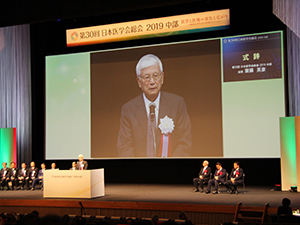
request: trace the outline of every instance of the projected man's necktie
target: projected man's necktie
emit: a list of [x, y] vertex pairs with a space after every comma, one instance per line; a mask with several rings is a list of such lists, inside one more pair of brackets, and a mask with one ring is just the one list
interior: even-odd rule
[[155, 134], [156, 121], [155, 112], [155, 104], [150, 104], [149, 108], [150, 108], [149, 112], [148, 121], [147, 138], [147, 157], [155, 157], [156, 155], [156, 151]]

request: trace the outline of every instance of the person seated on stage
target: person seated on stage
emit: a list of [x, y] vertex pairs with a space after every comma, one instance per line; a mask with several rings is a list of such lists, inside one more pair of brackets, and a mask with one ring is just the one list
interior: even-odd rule
[[15, 162], [11, 162], [10, 166], [9, 177], [9, 181], [11, 181], [12, 185], [12, 190], [17, 189], [18, 185], [18, 168], [16, 168], [16, 164]]
[[227, 189], [230, 194], [238, 194], [237, 186], [238, 184], [242, 184], [243, 180], [243, 170], [244, 169], [240, 168], [240, 163], [236, 161], [235, 163], [234, 161], [234, 167], [231, 172], [230, 176], [230, 180], [226, 181], [225, 184], [225, 185]]
[[21, 169], [18, 170], [18, 173], [17, 177], [18, 181], [20, 187], [17, 188], [23, 190], [26, 183], [26, 179], [28, 171], [26, 163], [22, 163], [21, 165]]
[[8, 185], [8, 182], [10, 178], [9, 177], [9, 167], [8, 169], [7, 164], [8, 163], [4, 162], [2, 164], [3, 167], [0, 172], [1, 180], [1, 190], [5, 190], [4, 189], [6, 186], [7, 190], [11, 190], [10, 189]]
[[78, 157], [79, 161], [77, 163], [77, 167], [76, 165], [77, 170], [87, 170], [88, 166], [88, 165], [87, 161], [84, 160], [84, 156], [81, 154], [79, 154]]
[[277, 214], [277, 216], [282, 215], [288, 215], [292, 216], [293, 215], [292, 212], [292, 208], [290, 206], [291, 202], [290, 199], [286, 198], [283, 198], [282, 202], [282, 206], [278, 207]]
[[35, 178], [38, 176], [38, 168], [35, 167], [35, 163], [33, 160], [30, 164], [30, 168], [28, 170], [27, 177], [25, 178], [27, 186], [27, 190], [31, 189], [30, 188], [29, 184], [31, 180], [32, 182], [34, 179]]
[[214, 183], [215, 191], [214, 189], [213, 194], [218, 194], [218, 186], [220, 182], [223, 183], [225, 183], [226, 179], [226, 169], [222, 168], [222, 166], [220, 162], [217, 162], [216, 165], [216, 169], [214, 174], [214, 178], [209, 180], [206, 192], [207, 194], [210, 193], [211, 189], [211, 187]]
[[73, 162], [72, 163], [72, 168], [71, 166], [70, 170], [77, 170], [77, 165], [75, 161]]
[[209, 162], [206, 160], [204, 160], [202, 165], [203, 165], [199, 173], [199, 178], [195, 178], [193, 179], [193, 183], [195, 188], [195, 192], [199, 192], [198, 184], [200, 187], [200, 191], [203, 192], [203, 184], [204, 182], [209, 180], [210, 178], [211, 172], [211, 168], [207, 165], [209, 165]]
[[35, 187], [38, 182], [41, 181], [41, 188], [43, 191], [43, 174], [45, 170], [46, 166], [45, 163], [42, 163], [41, 165], [41, 169], [39, 170], [38, 175], [37, 177], [33, 179], [31, 191], [32, 189], [32, 191], [35, 190]]
[[52, 163], [51, 166], [51, 170], [59, 170], [59, 168], [56, 168], [56, 163]]

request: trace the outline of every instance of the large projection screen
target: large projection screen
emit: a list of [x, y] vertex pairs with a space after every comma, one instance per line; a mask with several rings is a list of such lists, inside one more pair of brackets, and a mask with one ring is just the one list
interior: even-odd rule
[[[165, 110], [175, 123], [174, 131], [171, 135], [171, 147], [179, 149], [175, 145], [182, 136], [179, 130], [184, 130], [189, 117], [190, 130], [184, 133], [190, 134], [189, 149], [183, 153], [169, 154], [173, 158], [276, 158], [280, 157], [279, 128], [279, 118], [285, 116], [284, 76], [282, 31], [229, 37], [145, 46], [63, 55], [46, 56], [46, 159], [75, 159], [80, 152], [88, 159], [146, 158], [141, 152], [146, 149], [135, 149], [135, 154], [121, 154], [121, 150], [117, 148], [120, 127], [120, 123], [126, 125], [126, 134], [136, 146], [143, 146], [142, 134], [137, 131], [136, 126], [140, 126], [144, 129], [145, 105], [133, 109], [132, 104], [137, 99], [143, 100], [142, 91], [139, 87], [135, 70], [137, 62], [142, 56], [150, 53], [159, 57], [163, 65], [164, 78], [161, 90], [161, 95], [159, 111]], [[159, 146], [160, 133], [156, 137]], [[153, 158], [162, 158], [159, 154]], [[174, 98], [167, 98], [171, 93]]]

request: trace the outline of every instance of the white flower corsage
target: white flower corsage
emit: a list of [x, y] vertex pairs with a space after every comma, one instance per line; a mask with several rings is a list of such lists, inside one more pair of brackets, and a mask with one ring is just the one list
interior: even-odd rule
[[160, 119], [160, 123], [158, 127], [159, 127], [163, 135], [164, 134], [166, 135], [172, 133], [172, 130], [173, 132], [175, 126], [174, 123], [173, 119], [172, 119], [167, 116], [166, 116], [162, 119]]

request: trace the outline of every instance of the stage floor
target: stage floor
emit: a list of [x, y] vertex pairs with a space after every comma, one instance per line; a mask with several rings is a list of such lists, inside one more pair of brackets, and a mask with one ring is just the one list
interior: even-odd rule
[[[105, 196], [92, 199], [83, 199], [90, 201], [122, 202], [140, 202], [163, 203], [197, 204], [214, 205], [235, 205], [239, 202], [247, 206], [262, 206], [266, 203], [269, 203], [270, 207], [279, 207], [283, 198], [290, 198], [292, 207], [300, 207], [300, 196], [298, 192], [275, 191], [270, 191], [272, 187], [261, 187], [247, 186], [245, 195], [241, 186], [239, 190], [241, 194], [228, 194], [223, 186], [220, 194], [209, 194], [194, 192], [194, 189], [192, 185], [177, 185], [155, 184], [105, 184]], [[32, 190], [15, 190], [13, 191], [0, 191], [0, 199], [26, 199], [43, 200], [43, 192], [39, 190], [30, 191]], [[62, 200], [74, 200], [78, 201], [79, 199], [59, 199]]]

